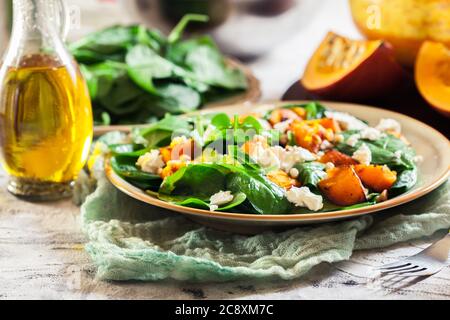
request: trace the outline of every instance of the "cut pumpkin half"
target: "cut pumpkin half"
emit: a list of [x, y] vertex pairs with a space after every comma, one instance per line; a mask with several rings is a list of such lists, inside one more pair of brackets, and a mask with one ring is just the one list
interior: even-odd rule
[[373, 98], [386, 93], [394, 89], [403, 77], [403, 70], [396, 60], [392, 46], [388, 43], [380, 40], [368, 41], [352, 40], [338, 35], [330, 31], [313, 56], [307, 66], [301, 82], [305, 89], [314, 94], [327, 98], [351, 100], [360, 100]]
[[416, 70], [415, 74], [417, 87], [422, 95], [433, 108], [448, 117], [450, 117], [450, 48], [441, 43], [428, 41], [421, 46], [416, 64]]

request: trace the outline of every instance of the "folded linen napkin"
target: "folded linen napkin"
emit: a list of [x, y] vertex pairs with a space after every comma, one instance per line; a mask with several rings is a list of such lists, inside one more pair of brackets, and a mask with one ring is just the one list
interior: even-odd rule
[[[130, 280], [153, 281], [170, 279], [199, 282], [213, 281], [220, 282], [247, 279], [277, 278], [287, 280], [299, 278], [315, 266], [324, 262], [332, 263], [350, 259], [353, 250], [358, 250], [387, 247], [393, 244], [432, 235], [439, 230], [450, 228], [450, 182], [436, 191], [412, 203], [386, 211], [382, 213], [349, 221], [297, 228], [278, 233], [268, 232], [254, 236], [235, 235], [210, 229], [194, 223], [179, 215], [141, 203], [120, 192], [108, 181], [103, 172], [102, 158], [94, 165], [93, 176], [97, 181], [96, 190], [88, 196], [81, 209], [83, 229], [89, 241], [85, 247], [98, 269], [98, 278], [105, 280]], [[85, 177], [80, 183], [77, 194], [85, 193], [92, 181]]]

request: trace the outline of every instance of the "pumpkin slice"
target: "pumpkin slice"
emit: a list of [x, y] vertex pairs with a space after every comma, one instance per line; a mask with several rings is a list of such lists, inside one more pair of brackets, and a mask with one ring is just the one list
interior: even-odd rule
[[361, 41], [351, 40], [330, 32], [314, 54], [307, 67], [301, 82], [305, 89], [312, 93], [326, 98], [352, 100], [359, 100], [372, 98], [387, 93], [395, 88], [402, 79], [403, 75], [402, 67], [396, 62], [393, 49], [389, 43], [382, 41]]
[[350, 0], [350, 7], [355, 23], [362, 33], [369, 39], [383, 39], [389, 41], [393, 46], [399, 61], [406, 66], [410, 67], [414, 66], [415, 60], [421, 45], [425, 40], [430, 40], [442, 42], [450, 44], [450, 8], [448, 0]]
[[369, 165], [371, 166], [363, 165], [358, 165], [354, 167], [357, 174], [360, 178], [364, 185], [368, 188], [372, 190], [380, 193], [384, 191], [392, 188], [397, 179], [397, 174], [395, 171], [391, 171], [387, 166], [381, 166]]
[[346, 167], [339, 167], [328, 171], [328, 177], [320, 182], [318, 185], [322, 193], [332, 202], [337, 205], [344, 206], [349, 206], [365, 202], [366, 200], [366, 196], [365, 189], [360, 179], [351, 165]]
[[448, 117], [450, 117], [450, 48], [441, 43], [428, 41], [421, 46], [416, 64], [416, 70], [415, 74], [417, 86], [423, 97], [427, 100], [429, 104], [439, 112]]

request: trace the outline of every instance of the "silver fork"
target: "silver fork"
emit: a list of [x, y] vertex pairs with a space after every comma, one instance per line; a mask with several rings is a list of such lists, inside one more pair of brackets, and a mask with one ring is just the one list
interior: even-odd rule
[[403, 260], [394, 263], [388, 264], [378, 268], [381, 271], [382, 275], [400, 275], [403, 277], [421, 277], [434, 275], [439, 272], [448, 265], [447, 262], [449, 256], [450, 246], [450, 232], [446, 237], [432, 245], [418, 254]]

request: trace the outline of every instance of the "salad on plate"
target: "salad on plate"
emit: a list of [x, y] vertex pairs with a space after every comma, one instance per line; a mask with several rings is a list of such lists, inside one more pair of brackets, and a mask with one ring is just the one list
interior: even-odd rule
[[335, 111], [315, 102], [299, 105], [287, 105], [265, 112], [256, 112], [231, 116], [224, 113], [176, 116], [168, 115], [162, 120], [147, 127], [134, 129], [125, 143], [109, 144], [110, 164], [114, 172], [131, 184], [164, 201], [181, 206], [220, 212], [272, 215], [338, 211], [369, 206], [386, 201], [410, 190], [417, 183], [419, 158], [403, 134], [400, 123], [393, 119], [382, 119], [373, 128], [365, 122], [349, 114]]

